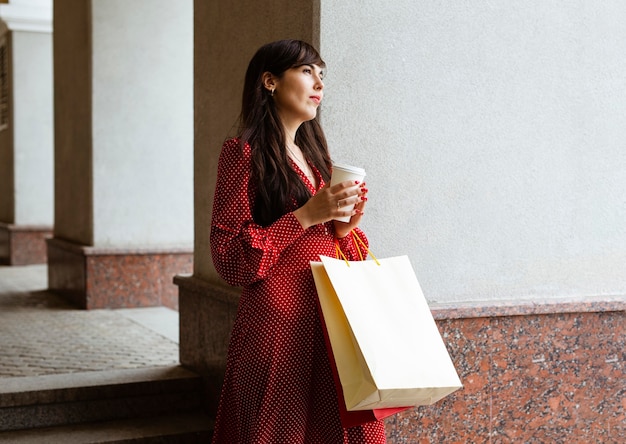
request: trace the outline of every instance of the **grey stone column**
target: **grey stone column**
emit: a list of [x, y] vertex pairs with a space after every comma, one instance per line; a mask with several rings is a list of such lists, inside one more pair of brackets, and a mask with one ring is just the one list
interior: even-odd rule
[[175, 278], [179, 288], [180, 318], [180, 359], [182, 364], [199, 372], [206, 377], [211, 407], [216, 407], [222, 380], [229, 335], [236, 310], [239, 293], [238, 289], [226, 286], [217, 276], [212, 264], [209, 246], [209, 229], [219, 152], [224, 139], [232, 134], [236, 127], [245, 70], [252, 55], [263, 44], [282, 38], [298, 38], [318, 44], [319, 11], [318, 1], [302, 0], [232, 2], [227, 0], [208, 1], [194, 0], [194, 100], [195, 106], [194, 127], [195, 139], [194, 143], [195, 239], [193, 276]]
[[43, 0], [26, 2], [17, 0], [0, 6], [0, 55], [1, 59], [0, 112], [0, 263], [15, 265], [46, 263], [46, 238], [51, 235], [53, 220], [53, 179], [52, 46], [52, 8], [50, 0]]
[[55, 142], [55, 212], [54, 237], [48, 243], [50, 289], [66, 294], [78, 305], [86, 308], [143, 306], [156, 305], [177, 306], [176, 287], [171, 283], [174, 275], [192, 271], [193, 214], [192, 81], [192, 1], [141, 0], [130, 2], [119, 0], [58, 0], [53, 4], [56, 32], [54, 42]]

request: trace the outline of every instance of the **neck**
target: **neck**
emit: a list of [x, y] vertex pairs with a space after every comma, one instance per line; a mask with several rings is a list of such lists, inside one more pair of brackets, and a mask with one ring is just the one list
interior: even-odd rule
[[283, 128], [285, 136], [286, 144], [289, 146], [295, 146], [295, 136], [302, 122], [283, 122]]

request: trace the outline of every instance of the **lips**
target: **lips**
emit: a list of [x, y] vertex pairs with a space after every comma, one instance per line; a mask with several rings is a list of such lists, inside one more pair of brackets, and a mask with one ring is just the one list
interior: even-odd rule
[[315, 96], [310, 96], [310, 99], [315, 102], [315, 103], [319, 105], [321, 102], [321, 96], [313, 95]]

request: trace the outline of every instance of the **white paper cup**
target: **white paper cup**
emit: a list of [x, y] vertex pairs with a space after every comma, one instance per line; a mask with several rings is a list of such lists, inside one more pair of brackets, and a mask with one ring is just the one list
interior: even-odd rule
[[[338, 163], [334, 163], [332, 169], [332, 174], [330, 184], [331, 186], [347, 180], [362, 182], [366, 174], [363, 168]], [[351, 216], [341, 217], [335, 218], [335, 220], [346, 222], [350, 221]], [[354, 204], [340, 208], [344, 211], [350, 211], [354, 208]]]

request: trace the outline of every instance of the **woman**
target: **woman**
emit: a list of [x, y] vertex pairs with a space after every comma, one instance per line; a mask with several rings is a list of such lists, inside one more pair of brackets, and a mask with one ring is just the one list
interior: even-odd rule
[[[330, 187], [331, 162], [325, 138], [317, 119], [317, 110], [323, 98], [323, 62], [316, 50], [304, 41], [282, 40], [262, 46], [251, 60], [246, 73], [242, 104], [240, 137], [224, 142], [220, 156], [211, 230], [211, 252], [216, 270], [229, 284], [243, 287], [229, 347], [226, 372], [215, 427], [213, 443], [286, 444], [385, 443], [384, 423], [377, 421], [349, 429], [341, 428], [338, 403], [316, 304], [317, 296], [309, 262], [319, 260], [319, 255], [336, 256], [336, 244], [350, 260], [359, 260], [358, 244], [353, 240], [352, 229], [366, 242], [365, 236], [357, 227], [363, 215], [367, 191], [363, 183], [345, 182]], [[332, 219], [341, 216], [352, 216], [347, 224]], [[354, 210], [344, 211], [339, 208], [356, 203]]]

